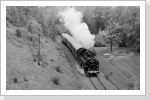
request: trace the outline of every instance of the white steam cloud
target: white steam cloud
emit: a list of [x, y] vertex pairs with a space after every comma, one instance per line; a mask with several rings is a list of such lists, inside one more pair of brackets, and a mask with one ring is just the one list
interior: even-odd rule
[[89, 30], [87, 24], [83, 22], [82, 21], [83, 16], [81, 12], [75, 10], [75, 8], [70, 8], [69, 6], [66, 10], [59, 13], [63, 19], [65, 27], [69, 30], [73, 37], [78, 41], [82, 43], [85, 48], [90, 48], [94, 46], [95, 40], [94, 42], [95, 36], [96, 35], [92, 35]]

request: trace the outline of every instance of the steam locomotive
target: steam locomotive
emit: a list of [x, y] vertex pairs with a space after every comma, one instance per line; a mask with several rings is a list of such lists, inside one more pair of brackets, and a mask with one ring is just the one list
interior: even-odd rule
[[95, 57], [93, 53], [89, 50], [85, 49], [81, 43], [77, 41], [72, 37], [69, 35], [64, 33], [63, 35], [62, 33], [62, 40], [66, 46], [70, 49], [72, 53], [75, 57], [81, 67], [82, 68], [83, 68], [86, 75], [97, 74], [99, 74], [99, 62]]

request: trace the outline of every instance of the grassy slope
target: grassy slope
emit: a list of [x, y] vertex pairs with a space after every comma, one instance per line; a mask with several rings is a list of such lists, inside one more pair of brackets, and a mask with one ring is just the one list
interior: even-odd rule
[[49, 39], [45, 38], [46, 37], [41, 37], [41, 53], [42, 61], [40, 67], [37, 63], [37, 41], [31, 41], [27, 39], [23, 34], [22, 37], [17, 37], [15, 32], [16, 28], [12, 27], [13, 28], [7, 28], [6, 53], [6, 64], [7, 62], [6, 69], [6, 80], [7, 80], [6, 84], [6, 88], [10, 90], [40, 90], [40, 89], [44, 90], [59, 89], [57, 90], [64, 89], [73, 90], [78, 89], [82, 89], [82, 87], [78, 80], [77, 76], [76, 75], [71, 69], [65, 57], [57, 50], [58, 47], [59, 46]]
[[110, 51], [111, 50], [107, 47], [102, 47], [100, 48], [96, 48], [97, 56], [97, 57], [100, 62], [100, 70], [105, 74], [107, 79], [113, 83], [114, 83], [117, 88], [120, 89], [128, 89], [126, 90], [133, 89], [140, 89], [140, 56], [141, 55], [137, 54], [132, 55], [131, 50], [127, 48], [113, 48], [114, 53], [110, 53], [110, 56], [107, 57], [103, 55], [106, 53], [109, 53]]

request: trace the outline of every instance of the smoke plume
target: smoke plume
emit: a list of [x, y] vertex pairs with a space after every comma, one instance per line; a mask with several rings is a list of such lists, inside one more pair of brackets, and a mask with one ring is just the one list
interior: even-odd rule
[[94, 42], [95, 35], [92, 35], [89, 30], [87, 24], [83, 22], [82, 21], [83, 16], [81, 12], [75, 10], [75, 8], [72, 8], [68, 7], [68, 8], [58, 14], [62, 17], [62, 18], [64, 22], [65, 27], [69, 30], [72, 35], [77, 41], [82, 43], [85, 48], [90, 48], [94, 46], [95, 40]]

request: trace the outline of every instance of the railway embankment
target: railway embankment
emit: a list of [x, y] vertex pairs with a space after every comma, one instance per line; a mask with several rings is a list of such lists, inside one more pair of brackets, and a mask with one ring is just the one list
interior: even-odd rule
[[43, 36], [41, 36], [40, 41], [40, 57], [41, 61], [39, 66], [38, 61], [38, 53], [37, 55], [38, 49], [38, 38], [36, 35], [32, 36], [26, 29], [22, 28], [21, 30], [21, 34], [18, 35], [16, 32], [17, 27], [10, 27], [12, 28], [7, 28], [6, 33], [6, 38], [7, 36], [6, 43], [6, 74], [6, 86], [7, 90], [78, 90], [82, 89], [82, 85], [78, 77], [71, 68], [66, 57], [64, 53], [60, 52], [58, 44], [54, 42], [49, 38], [47, 38]]

